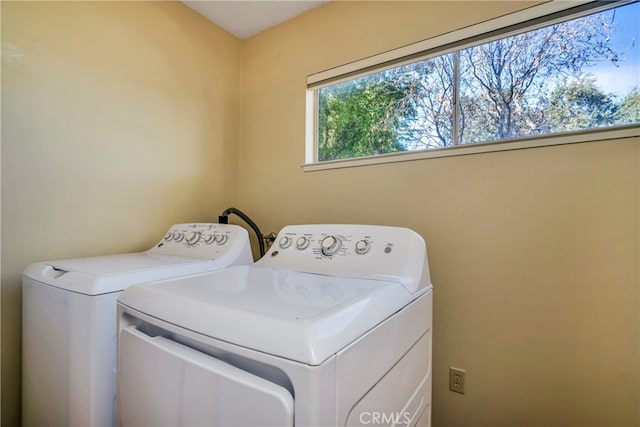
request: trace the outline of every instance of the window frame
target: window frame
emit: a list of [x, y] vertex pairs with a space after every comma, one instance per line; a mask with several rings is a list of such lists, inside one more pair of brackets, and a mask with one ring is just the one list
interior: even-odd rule
[[580, 0], [572, 1], [550, 0], [550, 1], [440, 35], [379, 54], [316, 73], [307, 76], [305, 135], [305, 162], [302, 166], [304, 171], [312, 171], [432, 158], [500, 151], [605, 140], [640, 136], [640, 124], [634, 124], [543, 135], [528, 136], [480, 143], [454, 145], [448, 147], [427, 149], [318, 162], [317, 128], [318, 124], [318, 107], [317, 90], [323, 87], [453, 52], [520, 33], [524, 30], [530, 31], [564, 21], [622, 6], [632, 3], [637, 0], [600, 1], [596, 0]]

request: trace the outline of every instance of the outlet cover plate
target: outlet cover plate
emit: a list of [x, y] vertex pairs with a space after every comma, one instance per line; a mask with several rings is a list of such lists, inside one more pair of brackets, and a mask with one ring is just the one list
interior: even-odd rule
[[465, 379], [466, 371], [458, 368], [450, 367], [449, 376], [449, 388], [451, 391], [463, 394], [465, 393]]

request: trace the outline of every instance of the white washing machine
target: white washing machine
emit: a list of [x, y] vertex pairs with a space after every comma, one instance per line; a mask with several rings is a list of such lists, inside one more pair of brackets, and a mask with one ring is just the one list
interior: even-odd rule
[[267, 254], [254, 265], [129, 287], [119, 298], [117, 419], [120, 426], [286, 426], [431, 425], [432, 292], [424, 239], [407, 228], [357, 225], [301, 225], [285, 227]]
[[107, 427], [115, 424], [116, 356], [116, 299], [131, 284], [222, 269], [234, 265], [253, 263], [248, 235], [244, 228], [232, 225], [196, 223], [173, 225], [159, 243], [146, 252], [64, 260], [32, 264], [23, 272], [22, 415], [23, 426], [96, 426]]

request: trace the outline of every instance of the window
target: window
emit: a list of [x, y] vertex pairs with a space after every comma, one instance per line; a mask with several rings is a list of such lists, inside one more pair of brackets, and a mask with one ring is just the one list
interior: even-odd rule
[[630, 129], [637, 134], [640, 113], [640, 2], [598, 3], [594, 2], [518, 24], [477, 35], [471, 34], [478, 28], [464, 29], [461, 40], [450, 40], [461, 34], [448, 34], [444, 43], [437, 45], [440, 40], [426, 41], [309, 77], [308, 130], [308, 162], [315, 163], [395, 153], [425, 152], [430, 150], [518, 140], [551, 135], [568, 135], [601, 129]]

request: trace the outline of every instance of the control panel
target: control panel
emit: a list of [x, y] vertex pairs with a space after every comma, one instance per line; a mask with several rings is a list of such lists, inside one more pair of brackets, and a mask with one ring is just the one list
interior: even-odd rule
[[229, 224], [207, 223], [174, 224], [156, 245], [147, 252], [154, 254], [173, 256], [180, 256], [213, 259], [218, 259], [223, 256], [233, 256], [248, 250], [250, 255], [250, 245], [247, 231], [240, 226]]
[[303, 225], [287, 226], [281, 230], [269, 251], [257, 264], [262, 265], [318, 274], [386, 280], [400, 282], [412, 292], [430, 283], [430, 279], [425, 242], [419, 234], [407, 228], [397, 227], [366, 225], [328, 224], [324, 225]]

